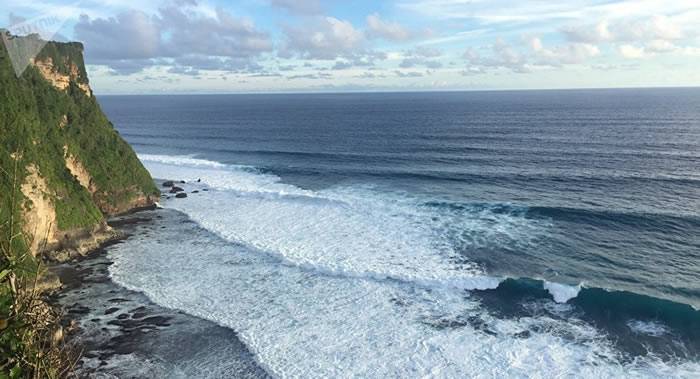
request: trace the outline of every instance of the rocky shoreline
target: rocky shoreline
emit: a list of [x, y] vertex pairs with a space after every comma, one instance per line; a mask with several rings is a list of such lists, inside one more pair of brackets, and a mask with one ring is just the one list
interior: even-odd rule
[[[59, 263], [50, 266], [49, 271], [60, 280], [61, 288], [51, 296], [50, 302], [64, 310], [63, 324], [69, 347], [80, 354], [81, 358], [76, 362], [75, 373], [80, 377], [127, 377], [131, 378], [174, 377], [223, 377], [260, 378], [268, 376], [257, 364], [253, 356], [238, 338], [233, 330], [219, 326], [211, 322], [154, 304], [143, 294], [126, 289], [111, 281], [108, 268], [112, 263], [109, 258], [110, 247], [128, 241], [129, 236], [141, 233], [149, 235], [157, 228], [154, 222], [168, 216], [166, 211], [150, 208], [111, 219], [109, 225], [121, 237], [111, 240], [86, 256], [78, 257], [69, 262]], [[201, 360], [217, 361], [215, 366]]]

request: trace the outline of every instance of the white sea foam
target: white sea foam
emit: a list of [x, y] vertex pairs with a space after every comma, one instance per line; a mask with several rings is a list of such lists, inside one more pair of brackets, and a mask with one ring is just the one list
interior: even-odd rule
[[[480, 289], [495, 288], [502, 279], [487, 276], [479, 267], [460, 256], [461, 264], [453, 263], [456, 253], [444, 232], [444, 222], [454, 223], [450, 228], [479, 231], [488, 236], [498, 230], [517, 229], [511, 225], [501, 226], [498, 222], [480, 223], [480, 218], [491, 216], [476, 212], [472, 218], [437, 217], [433, 209], [421, 209], [417, 200], [395, 194], [379, 194], [365, 188], [335, 188], [317, 192], [309, 191], [280, 182], [279, 178], [236, 166], [220, 167], [191, 157], [179, 158], [141, 155], [141, 159], [156, 177], [188, 180], [201, 179], [201, 184], [218, 190], [209, 192], [206, 197], [194, 196], [183, 202], [172, 202], [169, 206], [184, 212], [203, 226], [229, 241], [242, 243], [259, 250], [279, 255], [290, 264], [331, 275], [363, 278], [390, 279], [430, 286], [443, 286], [464, 289]], [[516, 222], [503, 215], [502, 223]]]
[[[192, 165], [141, 156], [155, 177], [191, 180], [202, 178], [202, 185], [215, 190], [180, 200], [165, 201], [163, 206], [178, 209], [221, 238], [187, 224], [170, 221], [156, 238], [137, 236], [112, 248], [110, 272], [115, 281], [131, 289], [141, 291], [159, 304], [184, 311], [235, 329], [265, 369], [277, 377], [628, 377], [693, 377], [700, 369], [699, 364], [666, 362], [649, 358], [623, 363], [612, 343], [592, 326], [574, 319], [567, 321], [546, 316], [499, 320], [486, 311], [461, 288], [494, 288], [500, 279], [487, 277], [479, 267], [456, 257], [440, 230], [448, 224], [453, 228], [474, 228], [470, 234], [495, 233], [491, 228], [505, 230], [494, 235], [501, 243], [541, 228], [515, 216], [481, 215], [467, 216], [467, 221], [436, 214], [434, 209], [423, 209], [415, 199], [396, 194], [377, 193], [368, 188], [336, 188], [317, 192], [307, 191], [280, 182], [276, 177], [241, 168]], [[560, 301], [573, 293], [550, 285], [549, 291]], [[487, 217], [492, 221], [480, 226], [480, 217]], [[487, 244], [488, 238], [473, 238]]]
[[171, 165], [180, 166], [208, 167], [219, 168], [227, 167], [225, 165], [218, 162], [196, 158], [192, 155], [186, 156], [173, 156], [163, 155], [141, 154], [138, 156], [142, 161], [155, 162]]
[[580, 284], [577, 286], [572, 286], [553, 282], [545, 281], [544, 283], [544, 287], [553, 297], [556, 302], [561, 303], [565, 303], [571, 299], [575, 298], [579, 293], [582, 287]]
[[638, 334], [642, 334], [654, 337], [660, 337], [664, 335], [669, 333], [669, 329], [663, 324], [658, 322], [650, 321], [632, 320], [627, 323], [627, 325], [633, 332]]

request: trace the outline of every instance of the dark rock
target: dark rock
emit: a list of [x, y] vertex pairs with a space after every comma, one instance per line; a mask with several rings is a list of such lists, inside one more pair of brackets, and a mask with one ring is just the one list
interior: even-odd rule
[[165, 187], [172, 187], [174, 186], [174, 182], [172, 181], [167, 181], [163, 182], [162, 186]]
[[199, 179], [197, 179], [197, 183], [200, 183], [201, 182], [201, 178]]
[[169, 320], [170, 322], [171, 317], [163, 316], [152, 316], [142, 319], [141, 322], [147, 324], [151, 324], [159, 326], [164, 327], [170, 326]]
[[107, 309], [104, 314], [107, 315], [114, 313], [120, 309], [116, 307], [112, 307], [112, 308]]
[[179, 182], [182, 184], [186, 184], [186, 181], [182, 180]]
[[171, 190], [170, 189], [170, 193], [175, 193], [182, 192], [185, 190], [182, 188], [177, 186], [173, 186]]
[[179, 193], [174, 197], [179, 198], [187, 198], [187, 194], [185, 193]]
[[73, 314], [84, 315], [89, 313], [90, 309], [87, 307], [76, 303], [73, 306], [69, 307], [68, 312], [69, 314]]
[[193, 194], [199, 193], [199, 191], [197, 190], [192, 191]]
[[209, 190], [205, 188], [206, 189], [201, 190], [205, 192], [206, 192], [210, 191]]

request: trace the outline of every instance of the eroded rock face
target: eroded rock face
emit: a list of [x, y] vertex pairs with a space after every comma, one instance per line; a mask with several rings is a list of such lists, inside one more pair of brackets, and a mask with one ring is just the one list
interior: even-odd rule
[[146, 195], [139, 193], [137, 187], [128, 187], [122, 192], [130, 194], [130, 201], [115, 205], [109, 200], [114, 197], [121, 197], [123, 193], [114, 193], [98, 192], [93, 195], [93, 199], [100, 210], [107, 216], [113, 216], [123, 214], [137, 209], [148, 208], [152, 207], [158, 200], [160, 196], [152, 195]]
[[[149, 207], [156, 201], [156, 197], [140, 194], [131, 198], [128, 202], [118, 205], [114, 205], [110, 202], [110, 198], [120, 194], [112, 194], [99, 190], [88, 171], [78, 158], [68, 153], [68, 147], [64, 145], [64, 157], [67, 169], [90, 194], [98, 207], [105, 215], [109, 216], [124, 213], [133, 209]], [[123, 190], [127, 193], [140, 193], [137, 187], [130, 187]]]
[[68, 149], [67, 146], [64, 146], [64, 155], [66, 164], [66, 168], [70, 171], [73, 176], [76, 177], [80, 184], [93, 195], [97, 190], [88, 171], [78, 159], [74, 156], [68, 153]]
[[41, 176], [36, 166], [32, 165], [27, 167], [28, 174], [24, 182], [21, 187], [21, 191], [28, 200], [30, 204], [24, 207], [24, 233], [30, 244], [31, 251], [34, 255], [57, 244], [56, 231], [56, 214], [47, 183]]
[[72, 81], [90, 97], [92, 95], [92, 91], [87, 83], [82, 83], [78, 81], [79, 73], [78, 67], [72, 63], [70, 65], [70, 74], [59, 73], [51, 57], [47, 57], [42, 60], [33, 59], [32, 64], [38, 69], [42, 76], [56, 88], [60, 90], [66, 90]]

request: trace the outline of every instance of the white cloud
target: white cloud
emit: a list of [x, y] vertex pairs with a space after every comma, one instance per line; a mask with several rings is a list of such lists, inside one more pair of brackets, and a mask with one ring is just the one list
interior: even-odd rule
[[472, 75], [485, 73], [491, 70], [503, 69], [518, 73], [528, 73], [536, 69], [543, 69], [574, 64], [581, 64], [601, 54], [600, 49], [595, 45], [584, 43], [572, 43], [550, 47], [545, 46], [540, 38], [535, 37], [528, 40], [527, 48], [516, 48], [499, 38], [496, 42], [487, 49], [482, 49], [488, 54], [483, 54], [473, 48], [468, 48], [463, 55], [468, 64], [467, 68], [461, 73], [465, 75]]
[[140, 11], [128, 10], [110, 18], [91, 18], [84, 15], [74, 27], [75, 36], [85, 43], [87, 63], [107, 65], [117, 73], [130, 74], [152, 65], [167, 65], [175, 67], [174, 72], [194, 72], [200, 69], [234, 71], [253, 69], [258, 66], [254, 61], [264, 53], [272, 51], [272, 42], [268, 34], [258, 29], [251, 20], [235, 17], [221, 8], [202, 13], [203, 8], [195, 3], [188, 3], [177, 6], [173, 5], [161, 8], [155, 15], [149, 15]]
[[371, 38], [381, 38], [392, 41], [405, 41], [413, 38], [413, 33], [399, 23], [386, 21], [381, 18], [378, 13], [374, 13], [366, 17], [367, 27], [367, 35]]
[[653, 40], [648, 43], [645, 47], [645, 51], [653, 53], [664, 53], [671, 52], [679, 48], [671, 42], [666, 40], [658, 39], [657, 40]]
[[484, 56], [473, 48], [468, 48], [463, 55], [468, 64], [466, 71], [471, 72], [475, 72], [486, 71], [490, 69], [506, 69], [514, 72], [523, 73], [531, 72], [531, 67], [529, 66], [525, 55], [521, 53], [500, 38], [488, 48], [490, 54]]
[[648, 18], [631, 20], [627, 19], [614, 22], [607, 20], [603, 20], [594, 25], [580, 25], [563, 27], [562, 31], [569, 40], [576, 42], [596, 43], [605, 42], [644, 42], [652, 40], [676, 40], [684, 38], [684, 32], [680, 25], [674, 23], [672, 19], [666, 16], [657, 15]]
[[81, 16], [79, 21], [75, 26], [76, 37], [85, 43], [88, 53], [91, 58], [103, 60], [132, 59], [142, 59], [158, 57], [162, 43], [162, 38], [157, 19], [140, 11], [130, 10], [108, 19], [91, 19], [85, 15]]
[[537, 64], [556, 66], [567, 64], [577, 64], [582, 63], [589, 59], [600, 55], [600, 50], [596, 45], [585, 43], [574, 43], [548, 48], [544, 47], [540, 38], [532, 38], [531, 45]]
[[423, 66], [427, 68], [434, 69], [442, 68], [443, 64], [438, 60], [443, 54], [441, 50], [427, 46], [419, 46], [403, 53], [403, 59], [400, 64], [400, 68], [410, 68], [418, 66]]
[[646, 55], [643, 47], [639, 47], [628, 44], [623, 44], [618, 47], [619, 52], [624, 58], [631, 59], [637, 59], [644, 58]]
[[507, 23], [514, 24], [568, 22], [575, 21], [584, 22], [588, 20], [612, 20], [649, 17], [656, 15], [674, 15], [674, 18], [697, 23], [697, 18], [685, 18], [685, 14], [698, 11], [700, 7], [697, 0], [678, 0], [670, 1], [648, 0], [618, 0], [614, 1], [586, 0], [561, 2], [534, 0], [523, 0], [519, 1], [507, 0], [402, 0], [396, 5], [402, 9], [408, 10], [425, 17], [440, 19], [473, 20], [486, 25], [490, 25]]
[[688, 46], [686, 47], [680, 49], [680, 50], [683, 55], [688, 56], [696, 57], [700, 57], [700, 47]]
[[319, 17], [313, 23], [299, 26], [285, 28], [286, 42], [281, 51], [283, 57], [297, 56], [304, 59], [310, 59], [331, 60], [340, 57], [352, 57], [365, 47], [366, 40], [362, 31], [355, 28], [350, 22], [332, 17]]

